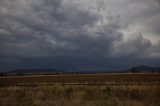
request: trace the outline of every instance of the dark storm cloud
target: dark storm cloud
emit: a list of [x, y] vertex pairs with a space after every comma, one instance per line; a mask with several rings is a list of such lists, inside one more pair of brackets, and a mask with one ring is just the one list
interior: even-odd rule
[[[20, 6], [20, 8], [13, 5], [12, 10], [15, 14], [9, 11], [8, 6], [2, 7], [0, 10], [7, 9], [9, 13], [2, 15], [2, 20], [4, 24], [1, 25], [3, 32], [2, 30], [1, 36], [3, 40], [1, 43], [1, 55], [8, 55], [27, 56], [44, 55], [51, 55], [61, 54], [63, 55], [67, 53], [76, 55], [78, 53], [81, 55], [91, 55], [92, 52], [102, 53], [103, 55], [108, 54], [110, 48], [112, 44], [112, 41], [116, 39], [122, 33], [116, 32], [119, 26], [114, 23], [108, 25], [101, 28], [101, 31], [97, 31], [95, 36], [89, 34], [86, 28], [96, 23], [99, 17], [95, 13], [91, 13], [85, 10], [77, 8], [76, 6], [66, 7], [61, 7], [61, 1], [56, 0], [51, 2], [48, 0], [46, 1], [41, 1], [40, 4], [30, 5], [31, 0], [26, 8], [21, 7], [22, 4], [18, 2]], [[4, 33], [8, 31], [8, 35]], [[33, 54], [27, 54], [31, 52]]]
[[[62, 60], [59, 64], [67, 64], [68, 68], [70, 65], [68, 64], [74, 64], [74, 62], [66, 62], [63, 58], [71, 59], [76, 61], [75, 67], [79, 66], [84, 67], [82, 66], [88, 67], [84, 63], [85, 61], [94, 63], [87, 65], [91, 66], [102, 67], [113, 67], [118, 58], [126, 58], [131, 57], [141, 61], [142, 62], [141, 58], [160, 58], [160, 54], [159, 47], [160, 43], [156, 43], [160, 41], [159, 33], [160, 35], [159, 28], [160, 7], [154, 4], [158, 4], [149, 0], [135, 0], [137, 1], [129, 0], [122, 0], [118, 1], [106, 0], [15, 0], [14, 2], [11, 0], [0, 0], [0, 5], [0, 63], [10, 65], [16, 67], [27, 67], [37, 66], [41, 65], [42, 60], [50, 60], [45, 62], [48, 64], [52, 63], [53, 67], [58, 67], [56, 61]], [[33, 64], [27, 65], [25, 66], [25, 62], [29, 63], [27, 58], [33, 60]], [[108, 66], [107, 64], [101, 64], [104, 62], [109, 64], [110, 60], [115, 61]], [[41, 61], [35, 66], [35, 62], [37, 59]], [[80, 57], [87, 59], [81, 62]], [[115, 66], [120, 67], [120, 64]], [[57, 60], [53, 62], [52, 59]], [[132, 61], [128, 59], [127, 62]], [[126, 66], [130, 66], [127, 63]]]
[[160, 0], [154, 0], [157, 2], [160, 4]]

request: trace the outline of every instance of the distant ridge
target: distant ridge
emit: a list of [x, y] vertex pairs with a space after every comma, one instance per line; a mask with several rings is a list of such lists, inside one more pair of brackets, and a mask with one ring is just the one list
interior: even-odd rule
[[140, 72], [153, 72], [154, 71], [155, 72], [160, 71], [160, 67], [156, 67], [144, 66], [138, 66], [134, 68], [136, 69], [136, 70]]
[[12, 75], [21, 74], [27, 75], [25, 74], [46, 74], [49, 73], [47, 74], [52, 73], [54, 74], [55, 72], [55, 74], [60, 73], [64, 73], [64, 71], [55, 69], [18, 69], [16, 70], [7, 72], [8, 75]]
[[54, 69], [20, 69], [8, 72], [6, 73], [9, 75], [24, 74], [24, 75], [26, 74], [30, 74], [28, 75], [33, 74], [68, 74], [72, 73], [83, 74], [89, 74], [104, 73], [128, 73], [133, 71], [133, 68], [137, 71], [135, 72], [143, 72], [147, 73], [156, 72], [160, 72], [160, 67], [156, 67], [144, 66], [138, 66], [136, 67], [132, 67], [128, 69], [124, 70], [115, 70], [117, 71], [111, 70], [113, 71], [109, 70], [103, 71], [102, 70], [94, 71], [75, 71], [77, 70], [71, 71], [64, 70]]
[[20, 72], [24, 73], [31, 72], [51, 72], [60, 71], [61, 72], [63, 70], [51, 69], [17, 69], [19, 70], [10, 71], [11, 73], [16, 72]]

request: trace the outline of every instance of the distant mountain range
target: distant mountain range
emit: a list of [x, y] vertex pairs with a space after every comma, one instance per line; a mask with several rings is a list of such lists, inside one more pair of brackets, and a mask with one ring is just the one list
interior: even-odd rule
[[8, 75], [23, 74], [56, 74], [71, 73], [81, 73], [86, 74], [84, 73], [88, 74], [86, 73], [93, 73], [91, 74], [96, 73], [116, 73], [114, 72], [119, 73], [126, 73], [131, 72], [133, 71], [133, 68], [134, 68], [135, 71], [138, 72], [147, 72], [145, 73], [149, 72], [147, 73], [154, 72], [160, 72], [160, 67], [156, 67], [144, 66], [136, 66], [138, 67], [132, 67], [132, 68], [126, 70], [122, 70], [116, 71], [118, 70], [114, 71], [115, 70], [111, 71], [110, 70], [102, 71], [98, 70], [100, 71], [77, 71], [79, 72], [75, 71], [69, 71], [54, 69], [21, 69], [13, 71], [8, 72]]
[[[138, 67], [134, 67], [136, 71], [143, 72], [155, 72], [153, 71], [157, 72], [155, 71], [160, 71], [160, 67], [156, 67], [144, 66], [136, 66]], [[132, 69], [132, 68], [131, 67], [131, 69]]]
[[46, 74], [49, 73], [47, 74], [51, 73], [55, 74], [60, 73], [64, 73], [64, 71], [55, 69], [20, 69], [16, 70], [7, 72], [8, 75], [12, 75], [21, 74]]
[[144, 66], [135, 66], [137, 67], [132, 67], [128, 69], [119, 71], [118, 72], [124, 73], [131, 72], [136, 71], [134, 72], [145, 73], [149, 73], [156, 72], [160, 72], [160, 67], [156, 67]]

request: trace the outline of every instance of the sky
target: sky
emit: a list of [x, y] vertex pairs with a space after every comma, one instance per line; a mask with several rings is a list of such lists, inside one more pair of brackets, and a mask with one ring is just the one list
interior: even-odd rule
[[146, 65], [156, 67], [160, 66], [160, 0], [13, 0], [0, 0], [0, 71], [8, 71], [18, 69], [52, 69], [71, 70], [75, 71], [80, 70], [118, 70], [140, 65]]

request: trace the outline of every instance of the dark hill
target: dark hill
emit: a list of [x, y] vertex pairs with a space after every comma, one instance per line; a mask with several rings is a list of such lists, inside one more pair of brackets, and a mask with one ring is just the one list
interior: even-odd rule
[[12, 75], [21, 74], [25, 75], [28, 74], [53, 74], [64, 73], [64, 71], [55, 69], [20, 69], [16, 70], [8, 72], [8, 75]]
[[[144, 66], [138, 66], [133, 68], [135, 69], [135, 70], [139, 72], [159, 72], [160, 71], [160, 67], [156, 67]], [[129, 70], [132, 71], [132, 68]]]

